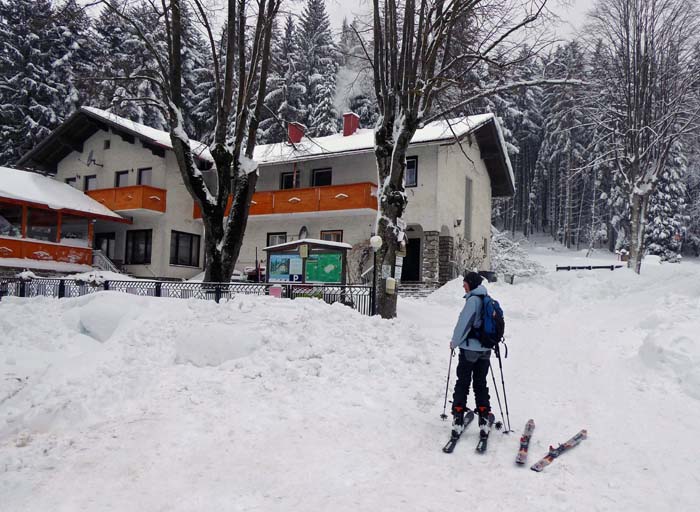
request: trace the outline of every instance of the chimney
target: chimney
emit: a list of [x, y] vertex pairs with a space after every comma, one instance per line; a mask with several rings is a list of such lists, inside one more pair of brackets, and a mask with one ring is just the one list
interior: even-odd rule
[[348, 112], [343, 114], [343, 136], [349, 136], [354, 134], [358, 130], [359, 126], [360, 119], [358, 115], [352, 112]]
[[304, 127], [301, 123], [291, 122], [287, 124], [288, 130], [288, 143], [293, 144], [300, 143], [304, 135]]

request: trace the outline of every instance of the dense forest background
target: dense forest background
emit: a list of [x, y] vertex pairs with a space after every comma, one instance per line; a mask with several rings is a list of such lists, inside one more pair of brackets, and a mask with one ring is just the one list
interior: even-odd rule
[[[152, 79], [158, 64], [131, 24], [110, 14], [107, 9], [87, 14], [76, 0], [0, 0], [0, 165], [12, 165], [81, 105], [92, 105], [156, 128], [168, 130], [167, 120], [156, 104], [160, 94]], [[623, 253], [629, 249], [630, 198], [610, 157], [612, 150], [600, 132], [601, 91], [592, 86], [532, 86], [490, 95], [453, 111], [451, 117], [491, 111], [498, 116], [504, 130], [516, 179], [516, 195], [496, 202], [492, 221], [497, 228], [527, 237], [536, 233], [545, 233], [571, 248], [602, 248]], [[258, 138], [260, 144], [284, 141], [287, 121], [305, 124], [308, 136], [319, 137], [339, 132], [342, 111], [357, 112], [364, 128], [374, 127], [378, 116], [367, 55], [371, 45], [366, 19], [345, 20], [339, 32], [332, 29], [324, 0], [307, 0], [300, 15], [281, 14], [275, 23], [271, 68]], [[699, 255], [700, 249], [700, 133], [689, 131], [673, 143], [648, 204], [645, 233], [647, 252], [675, 262], [681, 254]], [[602, 69], [616, 67], [602, 43], [593, 39], [580, 42], [573, 41], [534, 48], [521, 46], [513, 51], [512, 64], [503, 69], [486, 62], [470, 67], [467, 78], [475, 84], [503, 84], [547, 78], [565, 78], [593, 84]], [[186, 129], [193, 138], [206, 142], [213, 140], [214, 79], [207, 40], [193, 23], [185, 23], [183, 56]], [[133, 12], [155, 45], [167, 38], [157, 36], [162, 26], [150, 2], [144, 0]], [[453, 92], [440, 100], [439, 105], [459, 105], [461, 99]], [[467, 41], [454, 40], [454, 48]]]

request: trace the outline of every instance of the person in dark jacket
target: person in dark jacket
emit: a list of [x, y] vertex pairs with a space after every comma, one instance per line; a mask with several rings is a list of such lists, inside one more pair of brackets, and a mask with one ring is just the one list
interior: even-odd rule
[[460, 433], [464, 427], [464, 416], [467, 409], [466, 404], [470, 383], [473, 387], [476, 405], [475, 411], [479, 416], [479, 426], [487, 429], [487, 418], [490, 411], [490, 398], [487, 383], [487, 377], [490, 366], [491, 350], [482, 346], [478, 336], [478, 330], [481, 326], [481, 312], [483, 305], [483, 297], [487, 295], [486, 289], [482, 284], [483, 278], [477, 272], [467, 272], [464, 276], [463, 284], [466, 302], [460, 314], [451, 339], [450, 348], [459, 350], [459, 356], [457, 370], [457, 379], [454, 390], [452, 411], [453, 417], [453, 429]]

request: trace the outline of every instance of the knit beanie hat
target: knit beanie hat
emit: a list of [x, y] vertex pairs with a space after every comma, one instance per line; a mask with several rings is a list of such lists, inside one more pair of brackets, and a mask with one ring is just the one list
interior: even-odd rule
[[483, 279], [481, 275], [475, 272], [471, 271], [465, 273], [463, 281], [468, 284], [470, 291], [475, 289], [482, 283]]

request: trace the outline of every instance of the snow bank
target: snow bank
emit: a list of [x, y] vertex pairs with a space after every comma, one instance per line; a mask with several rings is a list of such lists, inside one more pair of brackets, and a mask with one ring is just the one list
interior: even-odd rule
[[[452, 456], [441, 453], [450, 425], [441, 421], [449, 354], [449, 338], [463, 302], [461, 280], [454, 280], [425, 300], [399, 300], [399, 318], [389, 321], [366, 317], [340, 304], [330, 306], [319, 300], [242, 296], [223, 303], [134, 296], [105, 291], [77, 299], [5, 298], [0, 303], [0, 485], [3, 510], [165, 510], [174, 511], [239, 509], [252, 510], [457, 510], [478, 491], [507, 511], [693, 510], [700, 498], [694, 470], [700, 455], [696, 432], [700, 419], [700, 361], [695, 337], [700, 330], [700, 264], [647, 266], [640, 277], [628, 270], [553, 272], [554, 265], [574, 264], [582, 254], [531, 246], [531, 255], [550, 272], [509, 283], [486, 284], [505, 309], [509, 356], [503, 362], [513, 436], [493, 435], [487, 455], [475, 457], [476, 429], [468, 430]], [[585, 427], [590, 437], [539, 474], [513, 466], [519, 431], [530, 417], [537, 422], [529, 463]]]

